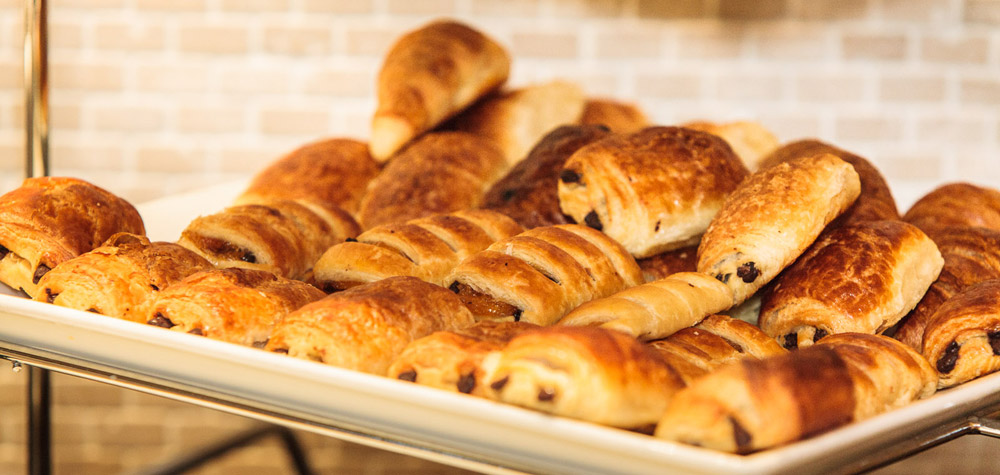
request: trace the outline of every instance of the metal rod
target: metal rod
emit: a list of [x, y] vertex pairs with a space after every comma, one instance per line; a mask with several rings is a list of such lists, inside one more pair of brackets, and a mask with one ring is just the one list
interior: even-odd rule
[[1000, 421], [991, 417], [982, 417], [977, 420], [976, 430], [978, 434], [995, 438], [1000, 438]]
[[52, 473], [51, 456], [51, 422], [50, 371], [29, 365], [28, 370], [28, 452], [28, 473], [32, 475], [47, 475]]
[[233, 450], [245, 447], [266, 436], [271, 435], [279, 436], [284, 445], [298, 474], [307, 475], [312, 473], [302, 448], [289, 429], [274, 425], [265, 425], [251, 428], [221, 441], [209, 447], [155, 468], [139, 472], [144, 475], [179, 475], [199, 467], [212, 460]]
[[23, 48], [25, 107], [25, 129], [26, 139], [25, 148], [26, 166], [25, 173], [27, 177], [49, 175], [49, 148], [48, 144], [49, 132], [47, 36], [47, 0], [25, 0], [25, 22]]

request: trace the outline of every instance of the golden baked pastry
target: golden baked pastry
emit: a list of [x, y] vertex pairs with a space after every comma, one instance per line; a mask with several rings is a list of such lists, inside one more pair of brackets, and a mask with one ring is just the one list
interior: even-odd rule
[[33, 297], [37, 294], [36, 286], [43, 275], [61, 263], [97, 247], [114, 234], [120, 232], [145, 235], [142, 219], [134, 207], [123, 199], [101, 188], [80, 179], [63, 177], [27, 178], [20, 187], [0, 196], [0, 281]]
[[512, 237], [524, 230], [517, 223], [503, 214], [487, 210], [467, 210], [412, 220], [405, 223], [387, 224], [370, 229], [353, 240], [337, 244], [326, 250], [314, 266], [315, 285], [328, 292], [342, 290], [353, 286], [394, 276], [412, 276], [439, 285], [445, 285], [445, 278], [463, 259], [484, 249], [496, 241]]
[[635, 104], [604, 98], [590, 98], [585, 103], [584, 108], [579, 124], [588, 125], [599, 125], [607, 127], [613, 132], [623, 134], [630, 134], [652, 125], [640, 107]]
[[1000, 231], [1000, 190], [964, 183], [949, 183], [941, 186], [920, 198], [906, 213], [903, 219], [930, 233], [936, 228], [946, 228], [966, 226], [983, 227]]
[[535, 228], [508, 239], [497, 242], [460, 263], [446, 280], [451, 290], [459, 295], [478, 320], [504, 320], [525, 321], [541, 325], [551, 325], [573, 308], [589, 300], [602, 297], [642, 282], [641, 272], [634, 260], [619, 244], [600, 232], [581, 225], [560, 225]]
[[995, 279], [982, 282], [967, 288], [944, 302], [930, 318], [923, 336], [922, 354], [934, 365], [939, 376], [938, 388], [951, 387], [996, 371], [1000, 368], [1000, 280]]
[[39, 281], [35, 300], [123, 319], [144, 323], [147, 318], [144, 307], [147, 301], [175, 283], [194, 273], [212, 268], [212, 264], [197, 254], [175, 243], [163, 242], [151, 242], [146, 237], [129, 233], [119, 233], [112, 236], [100, 247], [63, 262], [44, 275]]
[[725, 366], [697, 380], [676, 394], [657, 425], [655, 436], [666, 439], [722, 451], [747, 453], [803, 439], [904, 405], [914, 400], [927, 397], [935, 392], [936, 374], [924, 358], [903, 344], [884, 336], [852, 333], [830, 336], [807, 348], [760, 360], [746, 359]]
[[759, 123], [751, 121], [739, 121], [724, 123], [716, 123], [704, 121], [696, 121], [683, 124], [683, 127], [689, 128], [717, 135], [727, 142], [749, 170], [754, 171], [758, 170], [763, 159], [779, 147], [780, 143], [776, 136], [770, 131]]
[[567, 160], [561, 173], [558, 188], [561, 210], [576, 221], [602, 231], [621, 243], [637, 258], [696, 244], [726, 197], [747, 175], [747, 170], [725, 142], [712, 134], [676, 127], [650, 127], [634, 134], [610, 136], [579, 149]]
[[662, 279], [674, 274], [682, 272], [692, 272], [696, 271], [697, 256], [697, 245], [665, 252], [637, 260], [646, 282], [651, 282], [655, 280]]
[[827, 224], [849, 207], [861, 192], [858, 174], [851, 165], [830, 153], [787, 161], [753, 174], [730, 195], [702, 238], [698, 251], [698, 271], [714, 276], [734, 291], [734, 304], [742, 303], [789, 265], [814, 241]]
[[323, 292], [306, 283], [277, 276], [268, 271], [239, 268], [228, 268], [198, 272], [163, 290], [146, 309], [146, 323], [176, 331], [199, 335], [218, 340], [261, 348], [265, 345], [276, 323], [293, 311], [311, 302], [317, 301], [325, 296]]
[[372, 122], [372, 130], [369, 146], [373, 157], [380, 161], [386, 160], [407, 143], [468, 106], [487, 93], [498, 88], [508, 79], [510, 58], [504, 49], [482, 33], [466, 25], [453, 21], [435, 21], [400, 37], [387, 53], [377, 79], [377, 106]]
[[870, 221], [837, 228], [823, 234], [798, 260], [781, 274], [764, 292], [759, 320], [760, 327], [768, 334], [782, 342], [785, 347], [792, 348], [809, 345], [826, 335], [847, 332], [880, 333], [894, 325], [915, 307], [940, 272], [944, 261], [934, 242], [918, 228], [901, 221]]
[[380, 175], [371, 182], [360, 206], [359, 221], [364, 229], [370, 229], [376, 226], [471, 208], [479, 207], [485, 190], [502, 175], [506, 167], [503, 155], [496, 145], [486, 139], [464, 132], [436, 132], [425, 135], [404, 150], [385, 167]]
[[456, 296], [444, 288], [412, 277], [392, 277], [383, 280], [355, 287], [328, 296], [288, 315], [274, 330], [267, 345], [267, 350], [331, 365], [384, 376], [389, 366], [412, 341], [439, 331], [460, 329], [474, 324], [472, 316]]
[[388, 377], [417, 383], [423, 385], [484, 397], [488, 395], [486, 375], [481, 365], [485, 356], [491, 352], [500, 350], [514, 337], [528, 330], [540, 328], [539, 326], [525, 322], [503, 322], [486, 320], [465, 328], [449, 331], [440, 331], [414, 341], [408, 345], [388, 369]]
[[622, 332], [644, 341], [664, 338], [682, 329], [696, 324], [707, 316], [729, 308], [733, 303], [732, 292], [727, 286], [710, 276], [695, 272], [686, 272], [672, 275], [662, 279], [625, 289], [606, 297], [589, 301], [575, 308], [559, 321], [559, 325], [584, 326], [597, 326]]

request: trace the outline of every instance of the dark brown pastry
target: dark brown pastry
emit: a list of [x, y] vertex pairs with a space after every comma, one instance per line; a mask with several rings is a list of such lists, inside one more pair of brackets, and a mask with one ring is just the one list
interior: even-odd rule
[[646, 282], [651, 282], [655, 280], [662, 279], [674, 274], [682, 272], [692, 272], [696, 271], [697, 258], [697, 245], [659, 253], [658, 254], [637, 260]]
[[944, 302], [930, 318], [923, 336], [922, 354], [934, 365], [939, 376], [938, 388], [951, 387], [996, 371], [1000, 368], [1000, 280], [995, 279], [982, 282], [967, 288]]
[[950, 183], [937, 188], [921, 198], [906, 212], [903, 219], [931, 234], [936, 233], [937, 229], [970, 226], [1000, 230], [1000, 190], [963, 183]]

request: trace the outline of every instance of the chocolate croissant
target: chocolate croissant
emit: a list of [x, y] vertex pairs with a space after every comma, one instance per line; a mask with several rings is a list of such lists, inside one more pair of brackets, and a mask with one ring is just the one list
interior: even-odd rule
[[643, 273], [646, 282], [651, 282], [655, 280], [662, 279], [674, 274], [682, 272], [695, 272], [697, 261], [697, 245], [665, 252], [637, 260], [639, 266]]
[[927, 397], [935, 392], [936, 374], [923, 357], [905, 345], [885, 336], [851, 333], [830, 336], [807, 348], [760, 360], [746, 359], [725, 366], [695, 381], [689, 387], [677, 392], [657, 425], [656, 437], [728, 452], [747, 453], [803, 439], [904, 405], [914, 400]]
[[919, 227], [930, 234], [938, 229], [971, 226], [1000, 230], [1000, 190], [964, 183], [951, 183], [942, 186], [925, 195], [912, 205], [903, 217], [904, 220]]
[[175, 243], [163, 242], [151, 242], [146, 237], [128, 233], [119, 233], [112, 236], [100, 247], [62, 263], [47, 273], [40, 279], [35, 300], [142, 323], [147, 320], [145, 307], [150, 299], [187, 276], [213, 267], [209, 262], [197, 254]]
[[776, 136], [769, 130], [758, 123], [750, 121], [740, 121], [725, 123], [716, 123], [703, 121], [687, 122], [681, 126], [717, 135], [726, 141], [750, 171], [759, 170], [761, 161], [779, 147], [780, 143]]
[[614, 133], [629, 134], [637, 132], [651, 125], [647, 117], [640, 107], [635, 104], [604, 98], [591, 98], [586, 101], [579, 123], [583, 125], [593, 125], [604, 126]]
[[551, 325], [573, 308], [584, 302], [642, 283], [641, 273], [633, 258], [617, 243], [602, 233], [581, 225], [558, 225], [531, 229], [511, 238], [497, 242], [460, 263], [446, 280], [451, 290], [456, 293], [469, 308], [477, 319], [525, 321], [541, 325]]
[[122, 232], [144, 235], [145, 230], [142, 219], [136, 209], [125, 200], [101, 188], [82, 180], [62, 177], [27, 178], [19, 188], [0, 196], [0, 281], [33, 297], [37, 294], [36, 287], [41, 277], [61, 263], [97, 247], [114, 234]]
[[368, 230], [353, 240], [337, 244], [326, 250], [314, 266], [315, 284], [329, 293], [393, 276], [411, 276], [443, 286], [446, 277], [463, 259], [484, 249], [494, 242], [514, 236], [524, 230], [518, 224], [503, 214], [486, 210], [466, 210], [452, 213], [417, 219], [402, 223], [382, 225]]
[[732, 150], [722, 139], [708, 133], [676, 127], [650, 127], [634, 134], [610, 136], [577, 150], [566, 162], [560, 176], [558, 191], [561, 210], [576, 221], [602, 231], [621, 243], [637, 258], [696, 244], [728, 194], [748, 175], [746, 169]]
[[951, 387], [996, 371], [1000, 368], [1000, 280], [994, 279], [975, 284], [945, 301], [930, 318], [923, 335], [922, 354], [934, 365], [939, 377], [938, 388]]

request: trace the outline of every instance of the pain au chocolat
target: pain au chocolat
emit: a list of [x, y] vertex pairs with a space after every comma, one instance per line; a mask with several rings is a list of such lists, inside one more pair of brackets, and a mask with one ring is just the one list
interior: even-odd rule
[[973, 285], [944, 302], [930, 318], [923, 335], [922, 353], [935, 367], [939, 376], [938, 388], [945, 388], [954, 386], [1000, 369], [1000, 280], [994, 279]]
[[760, 168], [761, 161], [779, 147], [780, 143], [776, 136], [769, 130], [759, 123], [750, 121], [739, 121], [724, 123], [719, 123], [704, 121], [695, 121], [683, 124], [684, 127], [702, 131], [718, 136], [727, 142], [749, 170], [754, 171]]
[[938, 229], [971, 226], [1000, 230], [1000, 190], [966, 183], [950, 183], [939, 187], [920, 198], [904, 215], [903, 220], [911, 223], [930, 233], [934, 232]]
[[583, 125], [598, 125], [606, 127], [614, 133], [628, 134], [637, 132], [652, 125], [646, 115], [639, 106], [635, 104], [607, 98], [590, 98], [585, 102], [584, 109], [579, 121]]

